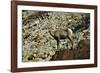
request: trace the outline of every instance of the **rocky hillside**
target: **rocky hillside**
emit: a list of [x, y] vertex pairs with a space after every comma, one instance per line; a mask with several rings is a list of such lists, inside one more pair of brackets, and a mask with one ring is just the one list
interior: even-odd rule
[[[55, 31], [56, 29], [63, 28], [63, 29], [70, 28], [73, 32], [74, 37], [73, 38], [74, 48], [72, 49], [79, 49], [79, 50], [84, 46], [83, 42], [86, 40], [88, 39], [89, 41], [90, 37], [90, 27], [89, 29], [90, 23], [90, 14], [86, 13], [72, 13], [68, 12], [70, 13], [64, 12], [53, 12], [47, 11], [49, 12], [43, 11], [37, 11], [23, 10], [22, 13], [22, 24], [23, 22], [22, 29], [22, 34], [23, 32], [22, 36], [23, 44], [22, 50], [23, 49], [22, 53], [23, 58], [23, 62], [36, 61], [45, 61], [56, 60], [58, 59], [54, 59], [52, 58], [56, 55], [60, 56], [60, 54], [57, 54], [57, 51], [62, 52], [63, 50], [67, 50], [71, 48], [71, 43], [69, 39], [61, 40], [59, 41], [61, 41], [60, 45], [60, 49], [57, 49], [57, 44], [56, 40], [52, 37], [48, 31]], [[87, 46], [84, 48], [89, 48], [89, 44], [91, 42], [88, 41], [89, 43], [85, 44]], [[86, 56], [89, 56], [89, 51], [88, 53], [84, 52], [88, 55]], [[63, 55], [67, 56], [64, 54], [63, 54]], [[79, 59], [81, 58], [76, 58]], [[83, 39], [84, 41], [82, 41]], [[81, 40], [82, 42], [80, 42]], [[78, 53], [77, 51], [76, 53]], [[70, 55], [69, 57], [71, 57]], [[74, 59], [73, 57], [72, 59]]]

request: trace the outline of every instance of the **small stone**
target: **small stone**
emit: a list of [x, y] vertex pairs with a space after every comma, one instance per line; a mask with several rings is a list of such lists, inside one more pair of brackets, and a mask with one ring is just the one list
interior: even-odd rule
[[37, 54], [33, 54], [34, 57], [37, 57]]
[[50, 56], [53, 56], [55, 53], [55, 51], [51, 51], [49, 52]]

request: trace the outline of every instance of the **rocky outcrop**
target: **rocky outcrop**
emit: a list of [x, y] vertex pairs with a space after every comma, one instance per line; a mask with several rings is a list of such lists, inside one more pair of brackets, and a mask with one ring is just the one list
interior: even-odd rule
[[[60, 50], [57, 49], [57, 44], [56, 40], [52, 37], [48, 31], [54, 31], [60, 27], [61, 28], [65, 29], [66, 27], [71, 29], [74, 33], [73, 39], [75, 40], [73, 42], [74, 48], [76, 52], [78, 47], [79, 48], [78, 46], [77, 48], [78, 43], [82, 40], [90, 39], [90, 33], [89, 24], [90, 26], [89, 17], [90, 15], [87, 13], [75, 13], [59, 12], [42, 11], [35, 11], [27, 10], [23, 10], [22, 13], [22, 42], [23, 40], [22, 45], [23, 43], [22, 48], [22, 60], [23, 62], [36, 61], [50, 61], [51, 59], [53, 60], [57, 60], [52, 58], [56, 55], [58, 60], [61, 60], [61, 58], [58, 59], [58, 57], [63, 56], [63, 59], [68, 58], [65, 60], [69, 59], [75, 59], [75, 58], [73, 58], [73, 52], [70, 50], [72, 45], [71, 44], [70, 40], [69, 39], [59, 40], [61, 41], [60, 44]], [[85, 54], [84, 55], [85, 52], [87, 56], [87, 52], [83, 50], [82, 48], [79, 53], [80, 53], [82, 59], [83, 54], [84, 56]], [[85, 25], [89, 25], [86, 27], [85, 29]], [[80, 57], [76, 58], [78, 59], [80, 59]], [[67, 51], [68, 49], [69, 51], [69, 52]], [[88, 56], [84, 57], [85, 58]], [[82, 52], [84, 51], [84, 53]], [[50, 29], [51, 28], [53, 29]], [[89, 54], [88, 55], [89, 57]]]

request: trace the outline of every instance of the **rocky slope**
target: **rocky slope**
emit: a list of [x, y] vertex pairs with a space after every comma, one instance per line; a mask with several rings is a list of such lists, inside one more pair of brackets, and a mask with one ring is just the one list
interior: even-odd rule
[[[52, 58], [56, 55], [60, 56], [60, 54], [55, 53], [58, 51], [63, 52], [61, 51], [67, 49], [67, 50], [71, 48], [71, 44], [69, 40], [70, 39], [61, 40], [60, 47], [61, 49], [58, 50], [57, 48], [57, 44], [56, 40], [52, 37], [48, 31], [53, 31], [57, 29], [58, 28], [62, 28], [64, 29], [69, 28], [73, 31], [74, 37], [74, 49], [80, 49], [80, 47], [82, 48], [83, 43], [84, 42], [78, 43], [82, 40], [85, 40], [90, 39], [90, 27], [89, 29], [90, 23], [90, 15], [87, 13], [75, 13], [59, 12], [53, 12], [47, 11], [49, 12], [43, 11], [37, 11], [23, 10], [22, 13], [22, 24], [23, 22], [22, 29], [22, 34], [23, 32], [22, 36], [23, 44], [22, 50], [23, 49], [22, 53], [23, 58], [23, 62], [36, 61], [50, 61], [51, 59], [53, 60], [57, 60]], [[88, 54], [89, 57], [89, 53], [84, 52], [87, 54]], [[86, 46], [86, 48], [90, 48], [88, 47]], [[80, 46], [78, 45], [80, 44]], [[70, 55], [69, 57], [71, 57]], [[79, 59], [78, 57], [77, 59]], [[82, 46], [81, 44], [82, 43]]]

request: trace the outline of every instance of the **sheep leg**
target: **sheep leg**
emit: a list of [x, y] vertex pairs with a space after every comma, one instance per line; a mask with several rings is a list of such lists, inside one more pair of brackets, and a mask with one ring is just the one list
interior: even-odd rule
[[57, 49], [60, 49], [60, 40], [57, 40]]
[[68, 36], [68, 38], [71, 42], [72, 45], [71, 50], [74, 48], [73, 45], [73, 38], [70, 36]]

